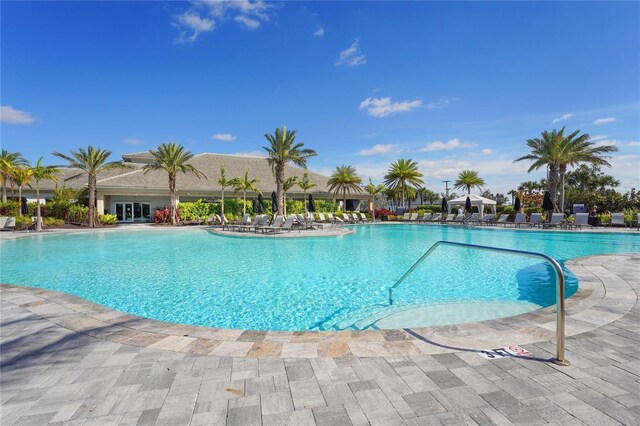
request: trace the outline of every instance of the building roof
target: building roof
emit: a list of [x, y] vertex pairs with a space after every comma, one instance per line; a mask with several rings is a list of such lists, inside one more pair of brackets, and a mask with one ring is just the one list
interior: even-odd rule
[[[177, 188], [180, 193], [193, 192], [209, 192], [220, 191], [220, 187], [217, 182], [221, 166], [224, 165], [227, 180], [243, 176], [246, 171], [251, 179], [258, 179], [256, 186], [258, 190], [264, 193], [269, 193], [275, 189], [275, 179], [271, 168], [265, 157], [238, 156], [208, 153], [203, 153], [195, 155], [189, 162], [206, 176], [199, 179], [195, 174], [179, 174], [177, 178]], [[130, 189], [168, 191], [168, 179], [165, 171], [151, 171], [144, 173], [141, 167], [151, 162], [150, 154], [144, 153], [123, 154], [123, 159], [132, 168], [127, 170], [118, 170], [114, 175], [99, 174], [97, 184], [97, 189]], [[287, 177], [296, 176], [300, 179], [304, 173], [308, 173], [310, 181], [317, 186], [306, 192], [309, 193], [326, 193], [328, 177], [287, 163], [285, 173]], [[298, 186], [289, 192], [302, 192]]]

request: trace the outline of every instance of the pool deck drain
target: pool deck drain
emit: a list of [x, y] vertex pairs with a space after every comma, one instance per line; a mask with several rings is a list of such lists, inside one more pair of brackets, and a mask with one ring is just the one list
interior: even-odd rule
[[[619, 254], [578, 259], [566, 264], [580, 278], [581, 290], [568, 300], [567, 356], [572, 366], [562, 368], [546, 361], [553, 356], [554, 309], [504, 319], [456, 326], [406, 330], [321, 333], [317, 332], [279, 333], [190, 327], [137, 318], [64, 294], [39, 289], [0, 285], [2, 357], [0, 372], [2, 424], [147, 424], [172, 425], [227, 424], [231, 425], [398, 424], [640, 424], [640, 306], [636, 301], [640, 286], [640, 254]], [[475, 353], [478, 349], [499, 347], [505, 344], [520, 344], [533, 353], [533, 357], [488, 360]]]

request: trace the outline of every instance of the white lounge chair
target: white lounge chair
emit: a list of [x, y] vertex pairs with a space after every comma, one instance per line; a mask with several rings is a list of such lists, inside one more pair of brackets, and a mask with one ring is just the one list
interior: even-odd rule
[[441, 220], [442, 214], [440, 213], [436, 213], [432, 215], [430, 220], [428, 221], [433, 222], [437, 222]]
[[624, 213], [612, 213], [611, 216], [611, 221], [610, 226], [626, 226], [626, 224], [624, 218]]
[[431, 217], [431, 213], [429, 212], [425, 212], [418, 220], [418, 222], [425, 222], [429, 221]]
[[322, 223], [326, 222], [327, 220], [324, 215], [323, 213], [318, 213], [318, 221]]
[[576, 213], [575, 216], [575, 221], [573, 224], [574, 227], [578, 227], [581, 228], [584, 226], [591, 228], [592, 227], [588, 222], [588, 213]]
[[452, 222], [455, 220], [456, 216], [456, 214], [454, 213], [449, 213], [445, 218], [441, 220], [441, 222], [446, 223]]
[[403, 214], [403, 221], [408, 221], [410, 219], [411, 215], [412, 214], [408, 213], [409, 212]]
[[360, 222], [360, 218], [356, 213], [352, 213], [353, 222], [355, 223]]
[[373, 219], [367, 218], [367, 216], [363, 213], [361, 211], [360, 216], [360, 220], [363, 222], [371, 222], [372, 220]]
[[418, 220], [418, 213], [411, 213], [409, 218], [408, 221], [409, 222], [417, 222]]
[[[276, 215], [276, 216], [273, 221], [273, 223], [269, 226], [265, 226], [259, 229], [264, 233], [273, 232], [275, 233], [278, 230], [282, 228], [282, 227], [285, 222], [285, 220], [284, 216], [280, 215]], [[291, 218], [291, 223], [293, 223], [293, 221]]]

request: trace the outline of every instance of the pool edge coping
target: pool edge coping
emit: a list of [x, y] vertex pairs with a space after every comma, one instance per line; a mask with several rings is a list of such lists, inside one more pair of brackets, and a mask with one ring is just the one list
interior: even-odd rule
[[[549, 307], [510, 317], [479, 322], [445, 326], [387, 330], [343, 331], [302, 331], [298, 332], [227, 329], [177, 324], [134, 316], [69, 294], [38, 288], [0, 283], [0, 299], [17, 305], [42, 318], [69, 330], [116, 343], [204, 355], [262, 358], [367, 357], [393, 357], [451, 352], [461, 348], [492, 348], [515, 344], [521, 345], [543, 341], [555, 342], [555, 306]], [[582, 257], [569, 260], [565, 264], [580, 281], [579, 291], [566, 300], [566, 335], [570, 336], [591, 331], [617, 320], [627, 314], [638, 301], [638, 296], [631, 285], [614, 270], [620, 262], [640, 262], [640, 253], [625, 253]]]

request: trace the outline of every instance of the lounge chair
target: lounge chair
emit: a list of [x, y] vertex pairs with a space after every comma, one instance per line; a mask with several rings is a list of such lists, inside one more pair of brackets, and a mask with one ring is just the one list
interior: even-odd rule
[[431, 217], [431, 213], [430, 212], [427, 212], [423, 213], [422, 217], [418, 219], [418, 222], [426, 222], [430, 221]]
[[495, 221], [495, 224], [505, 225], [510, 222], [507, 222], [509, 215], [507, 214], [501, 214], [499, 218]]
[[326, 222], [327, 220], [324, 215], [323, 213], [318, 213], [318, 221], [322, 223]]
[[[276, 226], [266, 227], [262, 229], [264, 233], [273, 232], [274, 234], [282, 232], [284, 230], [288, 230], [289, 232], [293, 229], [293, 225], [295, 220], [295, 216], [291, 216], [285, 220], [280, 226]], [[299, 227], [297, 231], [300, 231]]]
[[411, 213], [409, 218], [408, 221], [411, 222], [417, 222], [418, 220], [418, 213]]
[[432, 215], [430, 220], [428, 221], [433, 222], [439, 222], [442, 216], [442, 214], [440, 213], [436, 213]]
[[2, 230], [6, 224], [8, 217], [4, 216], [1, 216], [0, 219], [0, 230]]
[[446, 217], [440, 220], [440, 222], [444, 223], [453, 222], [456, 217], [457, 216], [453, 213], [449, 213]]
[[[276, 215], [271, 225], [260, 227], [262, 228], [256, 228], [256, 232], [260, 229], [264, 235], [264, 233], [273, 232], [275, 233], [277, 230], [281, 229], [285, 221], [285, 220], [284, 216], [280, 215]], [[290, 221], [293, 223], [293, 220]]]
[[474, 224], [479, 222], [480, 221], [480, 217], [479, 213], [473, 213], [468, 217], [464, 220], [465, 225], [466, 224]]
[[352, 213], [352, 216], [354, 223], [360, 222], [360, 218], [357, 213]]
[[369, 218], [365, 215], [365, 214], [361, 212], [360, 215], [360, 220], [363, 222], [370, 222], [373, 220]]
[[479, 221], [480, 223], [484, 225], [492, 225], [496, 223], [496, 214], [485, 214]]
[[612, 213], [611, 216], [611, 222], [609, 226], [626, 226], [626, 224], [624, 218], [624, 213]]
[[[313, 217], [312, 216], [309, 220], [303, 221], [301, 223], [304, 227], [304, 229], [322, 229], [323, 225], [321, 223], [313, 221]], [[303, 219], [302, 215], [297, 215], [297, 218], [299, 222]]]
[[263, 216], [261, 215], [256, 215], [256, 216], [250, 224], [246, 224], [236, 225], [231, 227], [232, 230], [236, 229], [239, 231], [248, 231], [256, 228], [263, 218]]
[[0, 230], [5, 231], [13, 231], [15, 230], [16, 222], [16, 218], [14, 217], [4, 217], [5, 221], [4, 220], [4, 224], [0, 223], [1, 227], [0, 226]]
[[253, 227], [254, 232], [258, 233], [257, 232], [265, 227], [269, 226], [269, 222], [270, 218], [269, 215], [265, 215], [267, 214], [263, 215], [260, 221]]
[[592, 226], [588, 223], [588, 219], [589, 219], [588, 213], [576, 213], [575, 216], [575, 221], [573, 224], [574, 227], [578, 227], [581, 228], [584, 226], [591, 228]]
[[408, 221], [410, 219], [411, 215], [410, 213], [404, 213], [403, 216], [402, 220], [404, 221]]
[[332, 213], [328, 213], [327, 215], [328, 219], [331, 223], [334, 223], [341, 224], [345, 222], [340, 218], [336, 216], [335, 218]]
[[526, 224], [525, 219], [526, 221], [526, 214], [524, 213], [517, 213], [514, 222], [504, 222], [505, 226], [508, 225], [514, 225], [514, 227], [518, 227], [518, 229], [521, 225]]
[[527, 225], [531, 227], [538, 227], [542, 225], [542, 213], [532, 213], [532, 214]]
[[549, 222], [543, 224], [543, 228], [550, 228], [552, 227], [557, 228], [558, 226], [562, 226], [562, 222], [564, 218], [564, 214], [562, 213], [553, 213]]

